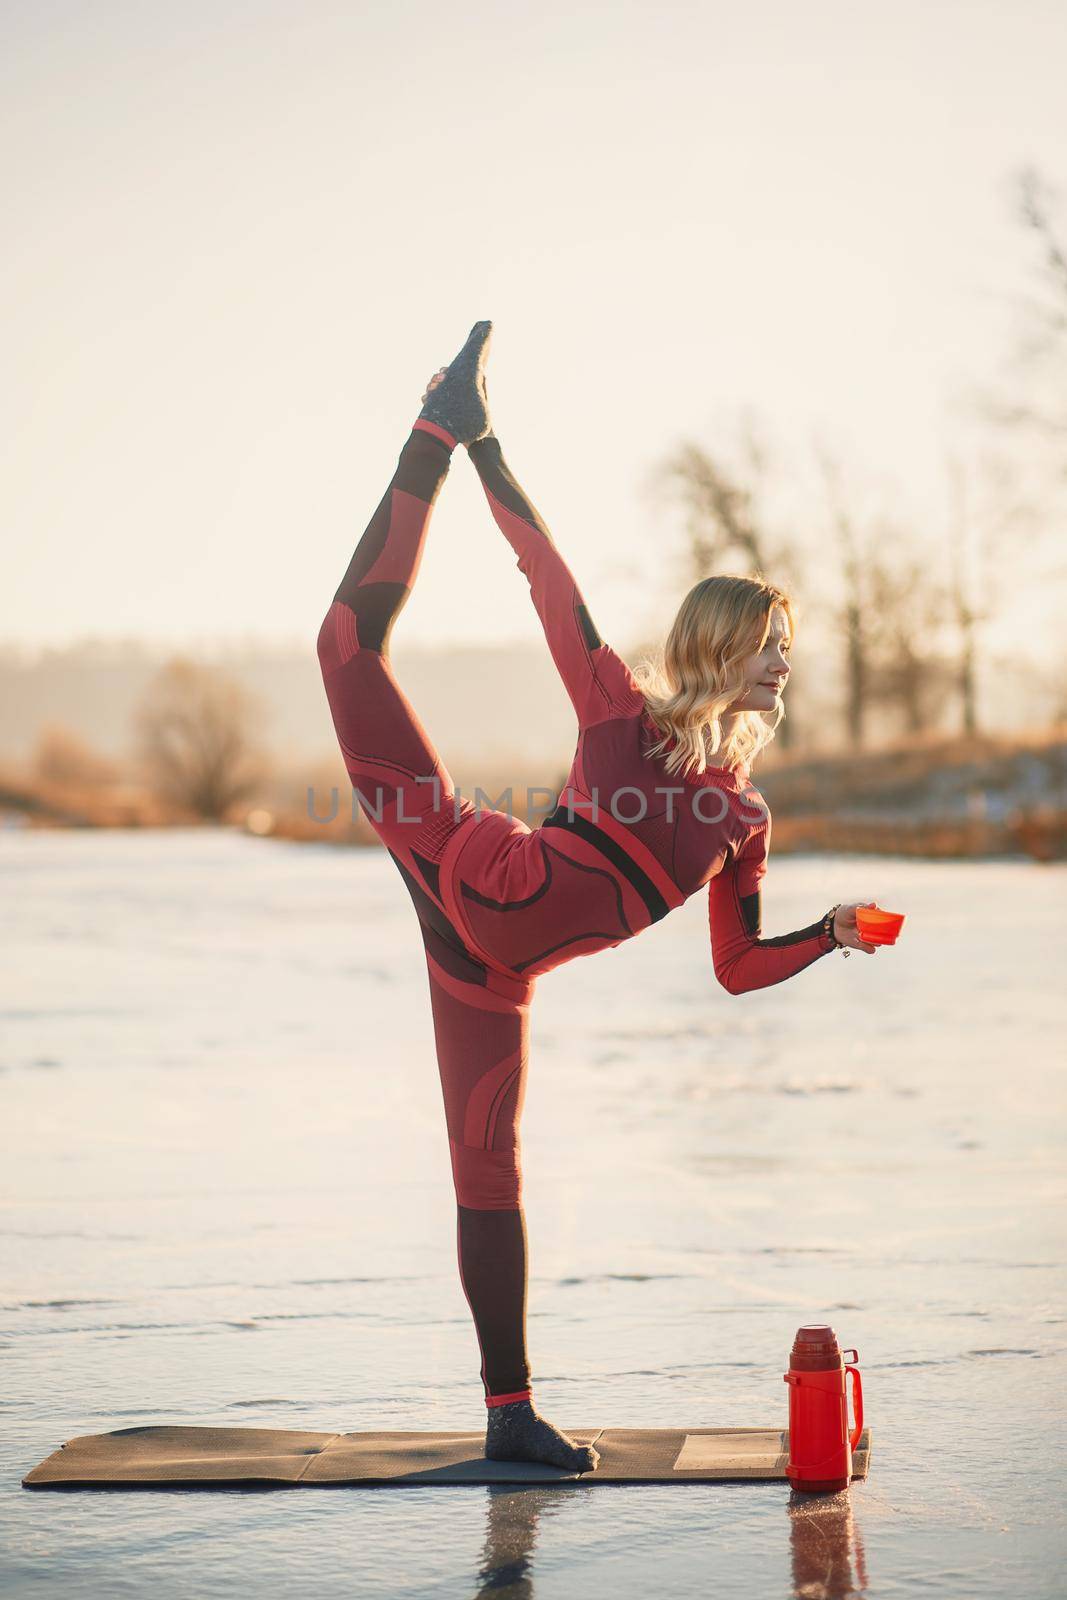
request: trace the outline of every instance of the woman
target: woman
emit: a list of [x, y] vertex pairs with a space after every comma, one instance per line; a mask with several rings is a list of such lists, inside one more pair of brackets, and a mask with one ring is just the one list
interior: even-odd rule
[[[318, 653], [335, 728], [353, 786], [412, 895], [424, 945], [457, 1204], [457, 1244], [461, 1279], [475, 1322], [488, 1417], [485, 1454], [492, 1459], [541, 1461], [579, 1472], [595, 1469], [599, 1453], [568, 1438], [534, 1408], [525, 1338], [527, 1255], [521, 1184], [519, 1125], [525, 1090], [531, 1001], [537, 977], [562, 963], [633, 937], [707, 883], [715, 975], [732, 995], [781, 981], [838, 947], [875, 950], [858, 938], [855, 905], [837, 906], [803, 930], [765, 940], [760, 934], [760, 883], [765, 871], [771, 818], [748, 778], [748, 761], [773, 734], [788, 673], [793, 614], [783, 592], [756, 579], [715, 577], [704, 580], [685, 598], [665, 644], [663, 671], [644, 670], [641, 683], [599, 635], [571, 574], [509, 468], [490, 425], [484, 373], [492, 324], [479, 322], [453, 364], [435, 374], [385, 494], [360, 541], [319, 633]], [[579, 724], [577, 750], [566, 789], [540, 828], [463, 799], [392, 673], [388, 647], [392, 626], [414, 583], [433, 506], [458, 443], [466, 445], [496, 521], [516, 553]]]

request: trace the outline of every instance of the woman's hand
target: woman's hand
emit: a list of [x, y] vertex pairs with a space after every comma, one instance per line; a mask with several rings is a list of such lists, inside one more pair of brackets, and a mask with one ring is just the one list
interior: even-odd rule
[[436, 388], [443, 379], [447, 371], [447, 367], [442, 367], [434, 374], [428, 382], [426, 389], [421, 398], [422, 403], [425, 404], [429, 394]]
[[863, 941], [858, 932], [856, 911], [861, 908], [872, 909], [876, 906], [876, 901], [851, 904], [843, 904], [838, 907], [834, 919], [834, 934], [839, 943], [847, 948], [859, 950], [868, 953], [876, 953], [878, 946]]

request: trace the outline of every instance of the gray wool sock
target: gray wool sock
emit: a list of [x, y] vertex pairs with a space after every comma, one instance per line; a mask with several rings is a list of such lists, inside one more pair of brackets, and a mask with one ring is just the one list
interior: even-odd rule
[[476, 323], [461, 350], [448, 366], [445, 377], [428, 396], [420, 414], [420, 419], [430, 421], [447, 430], [461, 443], [471, 443], [487, 435], [491, 430], [485, 382], [485, 369], [493, 324], [487, 320]]
[[528, 1399], [488, 1408], [485, 1455], [488, 1459], [502, 1461], [534, 1461], [553, 1465], [566, 1470], [582, 1472], [595, 1470], [600, 1458], [594, 1447], [577, 1444], [539, 1414]]

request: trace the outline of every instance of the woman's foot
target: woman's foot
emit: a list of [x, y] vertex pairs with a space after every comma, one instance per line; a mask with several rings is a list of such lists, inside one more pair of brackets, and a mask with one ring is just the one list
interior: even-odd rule
[[593, 1447], [577, 1444], [539, 1414], [528, 1399], [489, 1407], [485, 1451], [486, 1458], [499, 1461], [531, 1461], [552, 1465], [570, 1471], [585, 1472], [594, 1470], [599, 1462], [599, 1454]]
[[430, 380], [419, 419], [429, 421], [446, 430], [461, 443], [471, 444], [491, 432], [485, 380], [485, 371], [492, 328], [492, 321], [482, 321], [475, 324], [464, 346], [451, 364]]

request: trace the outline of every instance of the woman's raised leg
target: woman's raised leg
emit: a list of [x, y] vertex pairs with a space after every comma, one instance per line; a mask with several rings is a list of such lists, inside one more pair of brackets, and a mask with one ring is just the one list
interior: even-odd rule
[[437, 752], [396, 681], [389, 657], [389, 642], [395, 620], [411, 593], [421, 562], [431, 514], [450, 465], [454, 442], [445, 431], [419, 420], [403, 447], [394, 476], [359, 542], [320, 629], [317, 648], [329, 705], [346, 768], [361, 804], [384, 842], [410, 863], [410, 850], [421, 825], [437, 820], [437, 831], [449, 831], [461, 820], [455, 816], [454, 785]]

